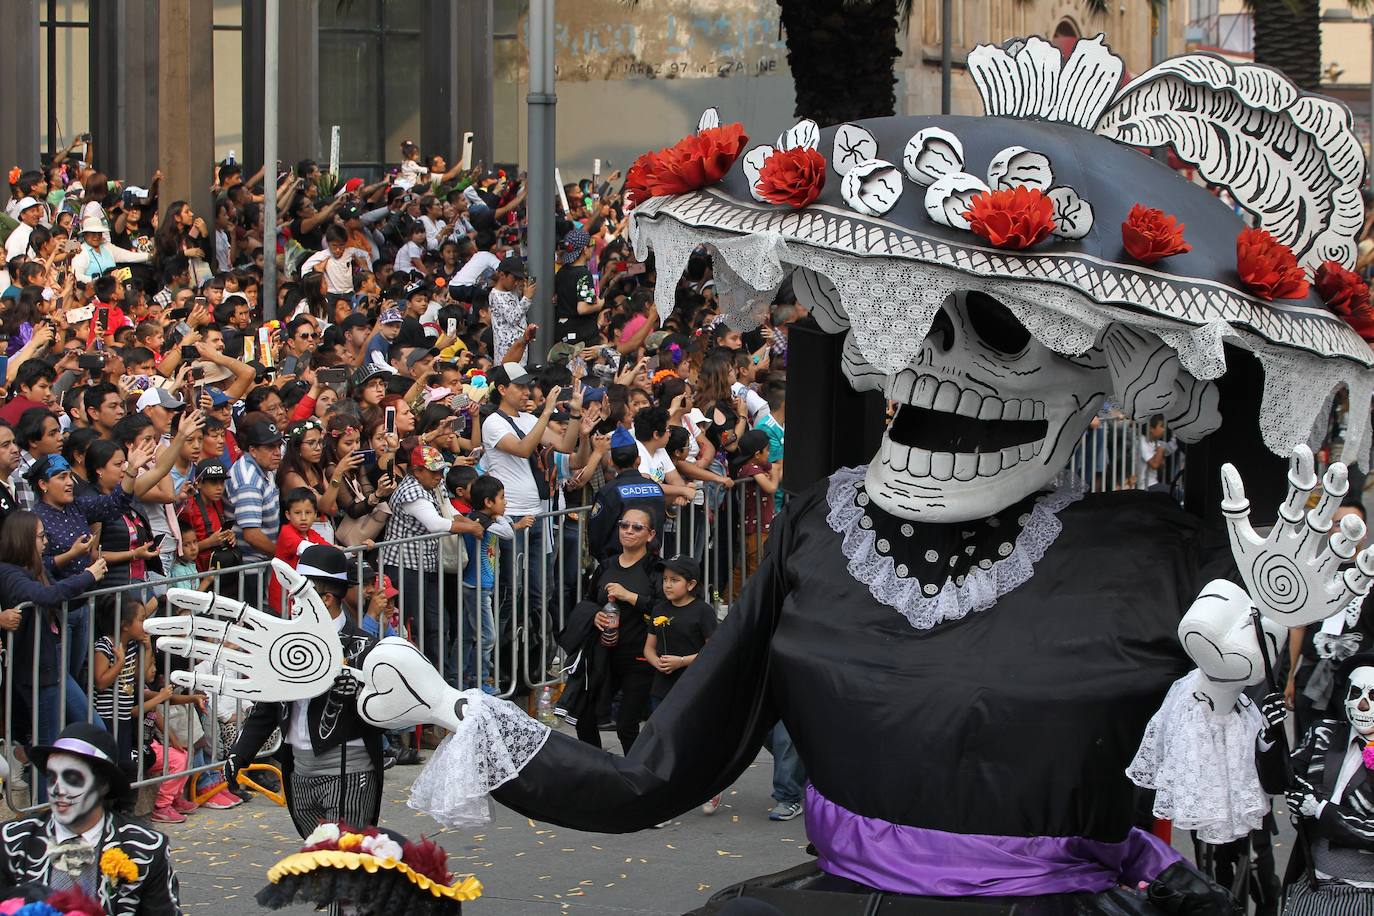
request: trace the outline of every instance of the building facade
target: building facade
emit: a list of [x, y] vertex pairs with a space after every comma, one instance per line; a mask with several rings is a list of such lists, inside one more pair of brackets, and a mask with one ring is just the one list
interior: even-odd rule
[[[0, 165], [31, 167], [84, 132], [94, 136], [96, 164], [109, 174], [142, 183], [161, 167], [164, 199], [189, 199], [198, 212], [209, 213], [208, 164], [232, 154], [251, 172], [262, 158], [265, 0], [2, 0], [0, 30], [9, 44], [0, 64]], [[278, 147], [284, 166], [306, 157], [327, 163], [333, 126], [338, 126], [340, 172], [373, 177], [397, 162], [402, 139], [458, 162], [465, 131], [474, 133], [474, 158], [507, 165], [526, 161], [526, 0], [280, 0]], [[569, 180], [587, 175], [599, 158], [604, 174], [627, 165], [640, 151], [673, 142], [694, 126], [701, 109], [716, 105], [726, 119], [743, 121], [758, 138], [772, 136], [794, 123], [794, 98], [777, 0], [565, 0], [557, 5], [557, 162]], [[962, 63], [969, 47], [1020, 35], [1089, 37], [1102, 30], [1135, 73], [1184, 46], [1187, 0], [1172, 0], [1162, 21], [1167, 42], [1158, 44], [1149, 3], [1122, 3], [1107, 17], [1089, 18], [1075, 0], [953, 0], [954, 112], [975, 113], [981, 109]], [[898, 66], [898, 111], [916, 114], [940, 110], [940, 0], [916, 0]]]

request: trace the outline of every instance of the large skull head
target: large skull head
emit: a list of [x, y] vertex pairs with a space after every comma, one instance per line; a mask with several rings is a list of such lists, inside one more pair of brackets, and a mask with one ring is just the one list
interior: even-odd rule
[[1355, 668], [1351, 673], [1345, 701], [1346, 714], [1354, 731], [1364, 737], [1374, 736], [1374, 668], [1365, 666]]
[[932, 522], [954, 522], [987, 517], [1046, 486], [1066, 464], [1076, 443], [1100, 407], [1110, 381], [1100, 353], [1080, 358], [1061, 357], [1034, 339], [1005, 306], [982, 293], [955, 294], [937, 315], [914, 361], [886, 382], [886, 396], [900, 405], [866, 476], [866, 491], [886, 512], [903, 518]]

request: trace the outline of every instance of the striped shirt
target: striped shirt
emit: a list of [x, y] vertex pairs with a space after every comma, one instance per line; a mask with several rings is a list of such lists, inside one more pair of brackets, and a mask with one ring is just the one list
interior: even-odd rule
[[274, 479], [264, 471], [249, 453], [245, 453], [232, 467], [225, 493], [225, 501], [233, 516], [237, 542], [245, 560], [251, 562], [270, 559], [270, 555], [258, 551], [242, 536], [245, 529], [259, 529], [269, 539], [275, 541], [280, 531], [280, 500], [278, 487]]
[[[138, 668], [142, 645], [136, 640], [131, 640], [125, 644], [122, 664], [113, 684], [107, 688], [97, 688], [94, 693], [94, 707], [107, 724], [115, 720], [131, 720], [142, 699], [138, 681]], [[110, 635], [98, 637], [94, 645], [95, 652], [104, 658], [112, 665], [115, 661], [114, 645]]]

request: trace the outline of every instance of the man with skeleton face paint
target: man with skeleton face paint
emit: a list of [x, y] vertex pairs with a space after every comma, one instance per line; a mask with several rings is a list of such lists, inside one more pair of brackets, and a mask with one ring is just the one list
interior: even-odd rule
[[[1312, 886], [1304, 879], [1293, 880], [1284, 916], [1307, 916], [1367, 912], [1374, 902], [1374, 776], [1370, 773], [1374, 752], [1365, 750], [1374, 742], [1374, 652], [1357, 653], [1341, 663], [1337, 679], [1345, 713], [1344, 720], [1322, 719], [1307, 730], [1292, 754], [1291, 782], [1285, 769], [1277, 733], [1283, 722], [1282, 698], [1275, 694], [1265, 700], [1266, 731], [1259, 739], [1258, 763], [1263, 784], [1269, 792], [1286, 795], [1290, 816], [1309, 825], [1311, 864], [1319, 884]], [[1289, 863], [1290, 879], [1306, 865], [1305, 850], [1297, 846]]]
[[[176, 916], [181, 913], [178, 897], [178, 882], [170, 860], [167, 837], [128, 818], [120, 809], [130, 792], [129, 777], [118, 764], [119, 756], [116, 740], [100, 726], [76, 722], [66, 728], [51, 746], [32, 747], [29, 758], [45, 773], [52, 808], [45, 814], [13, 821], [0, 828], [0, 885], [39, 884], [57, 891], [73, 888], [101, 902], [108, 916]], [[100, 856], [112, 848], [124, 852], [138, 874], [115, 880], [101, 874]]]

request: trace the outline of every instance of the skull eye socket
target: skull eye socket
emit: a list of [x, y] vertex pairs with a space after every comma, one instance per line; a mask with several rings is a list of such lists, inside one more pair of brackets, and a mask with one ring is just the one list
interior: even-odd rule
[[977, 291], [970, 291], [966, 297], [966, 310], [971, 327], [983, 343], [996, 351], [1011, 356], [1017, 356], [1024, 352], [1029, 343], [1030, 333], [1016, 318], [1007, 307], [992, 297]]

